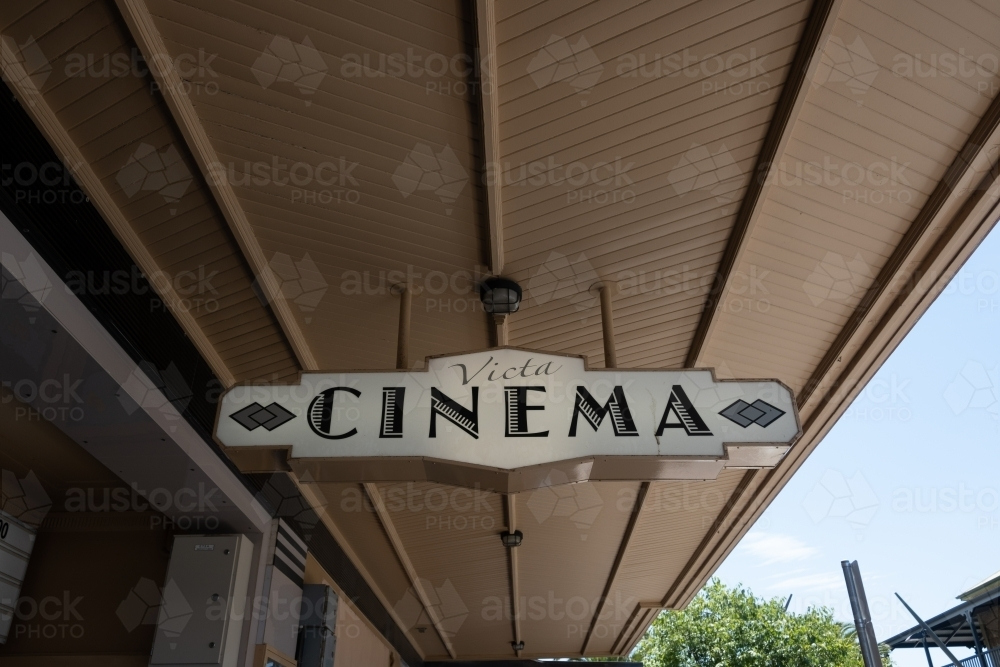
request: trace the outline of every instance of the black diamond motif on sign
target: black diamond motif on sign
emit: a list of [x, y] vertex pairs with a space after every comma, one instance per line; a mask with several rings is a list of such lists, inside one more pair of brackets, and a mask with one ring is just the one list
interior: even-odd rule
[[738, 400], [719, 413], [723, 416], [744, 428], [755, 423], [762, 427], [766, 427], [786, 413], [762, 400], [758, 399], [753, 404], [749, 404], [742, 400]]
[[261, 426], [271, 431], [294, 418], [294, 414], [276, 403], [271, 403], [266, 408], [255, 402], [230, 416], [247, 430], [252, 431]]
[[765, 414], [764, 411], [757, 408], [752, 405], [750, 405], [740, 411], [740, 415], [745, 418], [751, 421], [751, 423], [756, 422], [757, 419]]

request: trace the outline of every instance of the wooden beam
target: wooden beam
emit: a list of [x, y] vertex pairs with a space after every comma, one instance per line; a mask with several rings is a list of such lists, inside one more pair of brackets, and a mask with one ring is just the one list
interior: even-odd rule
[[612, 655], [627, 656], [634, 646], [644, 634], [646, 629], [664, 609], [658, 602], [639, 602], [626, 622], [611, 648]]
[[[518, 643], [522, 640], [519, 599], [520, 601], [518, 575], [518, 548], [508, 548], [511, 586], [511, 607], [513, 638], [513, 643]], [[516, 530], [516, 494], [506, 494], [507, 530], [512, 533]], [[521, 651], [515, 651], [517, 658], [521, 657]]]
[[429, 595], [413, 564], [407, 554], [401, 538], [395, 528], [392, 519], [376, 484], [372, 483], [364, 483], [364, 487], [373, 505], [397, 557], [408, 577], [412, 588], [416, 594], [427, 615], [431, 620], [439, 637], [452, 659], [458, 659], [455, 650], [443, 627], [442, 620], [434, 609]]
[[585, 656], [588, 647], [607, 601], [610, 596], [623, 562], [628, 552], [632, 537], [645, 505], [645, 501], [650, 487], [650, 482], [643, 482], [639, 488], [631, 515], [603, 591], [580, 651], [580, 656]]
[[501, 275], [504, 265], [501, 186], [502, 174], [500, 163], [499, 105], [497, 69], [497, 58], [496, 27], [494, 11], [494, 0], [476, 0], [477, 53], [474, 59], [479, 75], [480, 102], [484, 144], [484, 174], [487, 199], [488, 228], [490, 243], [490, 270], [495, 275]]
[[[126, 250], [146, 276], [162, 275], [159, 266], [101, 181], [37, 88], [31, 82], [7, 40], [2, 39], [3, 76], [56, 153], [60, 155], [67, 169], [95, 206]], [[227, 389], [235, 384], [235, 377], [174, 289], [173, 281], [158, 281], [151, 284], [217, 377]]]
[[708, 295], [686, 359], [685, 367], [694, 368], [702, 366], [701, 358], [717, 322], [716, 315], [719, 311], [741, 261], [771, 187], [768, 176], [783, 153], [806, 97], [823, 49], [838, 15], [842, 0], [815, 0], [777, 103], [732, 230]]
[[622, 629], [612, 646], [610, 652], [614, 655], [624, 655], [624, 652], [619, 650], [619, 646], [627, 645], [628, 640], [632, 635], [631, 629], [634, 627], [634, 624], [642, 622], [641, 614], [642, 608], [641, 603], [636, 605], [632, 613], [623, 625]]
[[635, 646], [642, 638], [648, 628], [657, 618], [664, 608], [655, 603], [640, 603], [639, 608], [641, 616], [640, 621], [636, 626], [635, 630], [621, 648], [622, 655], [626, 655], [632, 651]]
[[317, 370], [318, 366], [288, 302], [281, 293], [279, 283], [270, 266], [231, 184], [225, 177], [224, 170], [213, 168], [221, 162], [175, 68], [155, 66], [161, 62], [172, 61], [164, 41], [144, 0], [116, 0], [117, 5], [138, 47], [144, 56], [169, 108], [217, 203], [275, 315], [303, 370]]

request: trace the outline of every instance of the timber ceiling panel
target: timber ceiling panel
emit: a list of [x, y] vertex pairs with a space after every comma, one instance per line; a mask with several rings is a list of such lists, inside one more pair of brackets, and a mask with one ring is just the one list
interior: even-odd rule
[[596, 625], [587, 651], [588, 655], [607, 655], [616, 643], [626, 623], [639, 603], [660, 604], [677, 581], [710, 527], [722, 512], [745, 475], [745, 471], [723, 471], [717, 480], [652, 482], [645, 498], [642, 511], [613, 587], [609, 591], [606, 607]]
[[[474, 288], [475, 276], [482, 275], [486, 244], [480, 223], [481, 195], [473, 182], [479, 169], [480, 133], [465, 72], [471, 27], [459, 1], [430, 8], [415, 2], [373, 3], [288, 3], [278, 6], [266, 1], [202, 3], [155, 0], [148, 7], [172, 56], [197, 59], [199, 51], [212, 53], [211, 70], [188, 93], [262, 248], [272, 265], [286, 257], [302, 271], [311, 271], [324, 293], [303, 294], [292, 310], [321, 368], [373, 368], [393, 366], [397, 300], [388, 293], [392, 284], [409, 280], [417, 287], [412, 318], [411, 357], [489, 346], [489, 330]], [[298, 56], [309, 71], [277, 69]], [[398, 74], [397, 64], [410, 69]]]
[[358, 484], [324, 484], [310, 484], [325, 509], [321, 514], [323, 520], [331, 522], [346, 542], [344, 546], [352, 551], [357, 563], [369, 573], [371, 584], [380, 594], [387, 607], [395, 614], [402, 629], [407, 632], [411, 641], [423, 655], [447, 656], [447, 651], [421, 610], [411, 584], [362, 486]]
[[522, 633], [526, 656], [546, 657], [578, 654], [613, 564], [627, 524], [639, 483], [594, 482], [544, 488], [516, 495], [517, 526], [525, 536], [518, 553], [518, 578], [521, 599], [518, 604], [523, 610]]
[[[406, 567], [415, 571], [458, 657], [470, 659], [508, 654], [511, 635], [511, 588], [508, 554], [497, 537], [506, 524], [502, 495], [429, 483], [377, 484], [398, 548], [387, 535], [387, 528], [360, 484], [311, 483], [327, 519], [334, 525], [358, 563], [367, 570], [380, 594], [426, 657], [448, 658], [429, 614], [422, 612]], [[548, 657], [578, 654], [590, 629], [615, 562], [639, 491], [639, 483], [601, 482], [550, 487], [515, 495], [516, 526], [525, 536], [518, 550], [518, 604], [526, 657]], [[730, 470], [714, 481], [653, 483], [628, 548], [593, 633], [588, 655], [608, 654], [638, 602], [658, 602], [682, 581], [689, 587], [708, 553], [696, 553], [710, 526], [720, 518], [747, 473]], [[724, 524], [714, 537], [724, 537]]]
[[[432, 617], [417, 607], [417, 593], [406, 568], [414, 570], [459, 657], [470, 659], [508, 654], [511, 634], [511, 587], [508, 554], [497, 537], [506, 524], [502, 495], [429, 483], [377, 484], [391, 527], [378, 513], [361, 485], [312, 483], [326, 520], [333, 523], [357, 562], [367, 570], [380, 594], [426, 657], [447, 658], [448, 653], [438, 639]], [[615, 561], [639, 491], [639, 483], [599, 482], [545, 488], [515, 495], [516, 526], [525, 536], [518, 553], [518, 592], [525, 657], [548, 657], [578, 654], [590, 628]], [[696, 553], [708, 528], [722, 516], [746, 473], [730, 470], [714, 481], [653, 483], [595, 631], [587, 655], [608, 654], [638, 602], [658, 602], [679, 584], [682, 571], [688, 587], [708, 553]], [[398, 536], [400, 546], [394, 546], [386, 530]], [[722, 524], [715, 538], [724, 536]]]
[[[135, 61], [137, 52], [113, 4], [100, 0], [93, 2], [47, 3], [4, 7], [2, 31], [20, 46], [33, 42], [51, 68], [44, 80], [38, 76], [44, 101], [130, 225], [126, 233], [134, 234], [152, 257], [153, 264], [140, 266], [160, 292], [165, 285], [181, 298], [178, 307], [193, 318], [193, 325], [204, 334], [236, 381], [261, 377], [272, 379], [288, 378], [298, 369], [285, 339], [267, 308], [260, 303], [250, 288], [253, 278], [161, 98], [150, 92], [151, 79]], [[131, 276], [87, 276], [87, 290], [131, 289]], [[165, 177], [150, 176], [150, 172], [160, 172]]]
[[[715, 366], [720, 376], [778, 377], [798, 392], [806, 436], [774, 471], [724, 471], [715, 482], [576, 483], [514, 496], [515, 526], [525, 534], [514, 567], [496, 536], [510, 519], [496, 496], [474, 510], [428, 507], [427, 499], [465, 493], [436, 484], [409, 484], [421, 506], [398, 506], [398, 485], [311, 484], [328, 523], [423, 656], [508, 658], [518, 625], [527, 658], [622, 652], [653, 615], [632, 615], [638, 604], [685, 605], [845, 408], [853, 385], [870, 375], [927, 304], [933, 286], [983, 234], [975, 218], [995, 200], [967, 189], [995, 160], [1000, 12], [970, 0], [958, 0], [945, 10], [926, 0], [768, 0], [569, 2], [565, 0], [304, 2], [162, 0], [4, 4], [0, 26], [23, 52], [33, 38], [53, 68], [41, 84], [46, 107], [125, 220], [133, 254], [150, 253], [143, 270], [175, 277], [210, 273], [215, 307], [173, 311], [192, 336], [201, 335], [234, 379], [287, 377], [302, 365], [336, 369], [391, 368], [399, 307], [388, 288], [407, 280], [418, 289], [413, 306], [410, 358], [487, 347], [491, 330], [474, 290], [491, 253], [526, 290], [521, 310], [507, 322], [510, 345], [587, 355], [593, 367], [603, 365], [596, 281], [616, 285], [614, 328], [622, 367]], [[71, 57], [90, 54], [98, 71], [105, 54], [132, 58], [134, 39], [166, 49], [181, 78], [178, 91], [150, 95], [151, 76], [69, 75]], [[179, 198], [119, 180], [121, 170], [145, 143], [161, 154], [174, 146], [185, 189]], [[480, 96], [467, 59], [479, 48], [496, 72], [496, 94]], [[262, 264], [278, 276], [280, 302], [250, 284]], [[805, 404], [820, 383], [847, 388]], [[521, 622], [509, 618], [510, 597], [516, 588]], [[223, 177], [207, 188], [201, 170]], [[623, 613], [637, 621], [622, 635]], [[917, 296], [902, 298], [906, 279]], [[968, 158], [971, 174], [954, 167]]]
[[579, 7], [544, 1], [516, 11], [506, 6], [497, 23], [500, 105], [500, 150], [504, 175], [502, 186], [507, 271], [527, 287], [526, 305], [510, 325], [513, 344], [594, 355], [601, 349], [596, 296], [586, 291], [598, 279], [620, 282], [615, 307], [619, 363], [630, 366], [669, 367], [682, 365], [709, 286], [728, 236], [810, 5], [780, 0], [749, 3], [592, 3]]
[[[727, 294], [703, 361], [706, 365], [725, 365], [735, 376], [777, 376], [798, 392], [803, 389], [827, 351], [989, 106], [998, 84], [995, 66], [990, 67], [998, 46], [980, 35], [999, 18], [971, 2], [963, 2], [944, 13], [912, 0], [883, 3], [845, 2], [824, 53], [827, 63], [842, 53], [852, 61], [853, 77], [820, 65], [785, 152], [770, 173], [773, 185], [739, 270], [744, 276], [757, 276], [757, 294], [743, 292]], [[950, 67], [965, 69], [965, 76], [947, 76]]]
[[510, 596], [508, 553], [498, 537], [505, 524], [503, 495], [488, 492], [429, 483], [379, 485], [390, 519], [401, 540], [404, 552], [424, 582], [425, 588], [437, 608], [443, 627], [459, 656], [465, 657], [505, 655], [510, 651], [510, 619], [503, 614], [497, 619], [497, 603], [504, 604]]

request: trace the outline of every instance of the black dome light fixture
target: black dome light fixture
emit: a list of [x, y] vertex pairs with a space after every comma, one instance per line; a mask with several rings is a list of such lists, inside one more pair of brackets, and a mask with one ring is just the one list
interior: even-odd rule
[[495, 315], [505, 315], [518, 311], [522, 296], [522, 289], [514, 280], [498, 277], [492, 277], [487, 279], [480, 284], [480, 297], [486, 312]]
[[523, 532], [516, 530], [513, 532], [505, 532], [500, 535], [503, 545], [508, 548], [514, 548], [521, 545], [523, 538]]

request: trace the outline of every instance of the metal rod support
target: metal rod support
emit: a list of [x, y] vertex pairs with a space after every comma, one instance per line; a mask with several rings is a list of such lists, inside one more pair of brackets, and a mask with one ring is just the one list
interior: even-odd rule
[[401, 286], [399, 290], [400, 302], [397, 343], [396, 369], [405, 369], [409, 367], [409, 341], [412, 300], [412, 290], [407, 286]]
[[614, 326], [613, 317], [612, 296], [610, 286], [605, 283], [601, 283], [598, 288], [600, 295], [602, 318], [604, 350], [605, 356], [605, 368], [617, 368], [616, 349], [614, 335]]
[[[521, 623], [519, 601], [520, 600], [518, 574], [518, 549], [513, 547], [508, 549], [511, 585], [511, 610], [513, 637], [512, 647], [518, 646], [522, 641]], [[512, 533], [516, 530], [516, 494], [507, 494], [505, 499], [507, 512], [507, 530]], [[521, 650], [515, 648], [515, 656], [521, 658]]]

